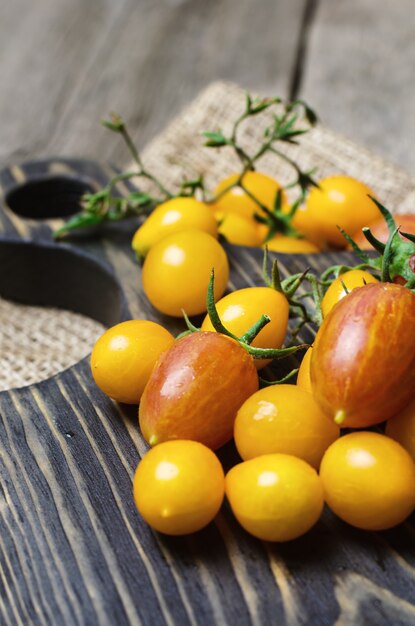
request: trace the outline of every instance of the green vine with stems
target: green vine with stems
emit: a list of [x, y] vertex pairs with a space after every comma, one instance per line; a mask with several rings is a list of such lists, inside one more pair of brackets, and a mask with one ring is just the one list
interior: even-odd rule
[[[82, 211], [73, 217], [54, 233], [55, 237], [60, 238], [74, 231], [109, 221], [119, 221], [132, 216], [146, 216], [161, 203], [175, 197], [190, 197], [197, 194], [207, 203], [214, 203], [233, 188], [238, 186], [259, 206], [254, 218], [268, 227], [267, 242], [276, 232], [295, 237], [301, 237], [292, 224], [293, 217], [300, 205], [304, 202], [308, 189], [313, 186], [318, 186], [313, 177], [314, 171], [303, 171], [295, 161], [286, 155], [281, 149], [282, 144], [297, 144], [300, 137], [309, 131], [317, 121], [317, 117], [304, 101], [285, 102], [280, 98], [253, 98], [247, 93], [244, 110], [235, 120], [228, 135], [220, 130], [203, 132], [205, 147], [215, 149], [232, 148], [242, 167], [234, 181], [213, 196], [209, 196], [202, 177], [183, 181], [178, 192], [174, 193], [146, 168], [123, 119], [118, 114], [112, 114], [110, 119], [102, 122], [105, 127], [121, 136], [133, 159], [135, 167], [130, 170], [117, 174], [98, 192], [83, 195]], [[291, 334], [294, 339], [304, 325], [310, 322], [317, 326], [322, 323], [321, 301], [329, 285], [347, 271], [354, 269], [366, 269], [381, 281], [397, 280], [410, 289], [415, 289], [415, 269], [408, 267], [408, 260], [412, 260], [415, 268], [415, 237], [407, 233], [401, 233], [404, 240], [399, 236], [399, 230], [390, 212], [373, 197], [388, 226], [389, 238], [386, 244], [376, 239], [368, 227], [362, 230], [378, 256], [373, 257], [359, 247], [347, 233], [340, 229], [360, 261], [357, 265], [333, 264], [318, 277], [308, 270], [288, 277], [283, 281], [279, 275], [278, 266], [275, 262], [270, 276], [267, 270], [267, 251], [264, 257], [264, 276], [266, 284], [282, 291], [289, 301], [291, 317], [298, 321]], [[277, 192], [272, 210], [259, 201], [243, 182], [246, 172], [255, 171], [258, 161], [266, 154], [271, 154], [287, 163], [293, 171], [293, 180], [282, 189], [297, 189], [297, 197], [288, 210], [282, 208], [283, 190]], [[263, 141], [251, 154], [240, 143], [240, 130], [245, 121], [259, 117], [266, 111], [271, 114], [271, 123], [268, 116], [262, 130]], [[117, 193], [117, 183], [129, 181], [137, 182], [137, 187], [124, 196]], [[139, 179], [149, 180], [157, 190], [155, 195], [139, 190]], [[305, 301], [311, 298], [315, 307], [306, 306]], [[302, 291], [297, 291], [302, 284]]]
[[[338, 227], [360, 262], [348, 265], [342, 264], [336, 264], [329, 267], [318, 276], [309, 272], [305, 273], [303, 282], [309, 284], [309, 289], [297, 296], [296, 300], [301, 302], [304, 298], [312, 298], [315, 307], [311, 311], [304, 306], [297, 309], [299, 321], [298, 330], [309, 321], [318, 327], [322, 324], [321, 302], [326, 291], [333, 281], [340, 278], [345, 273], [352, 270], [366, 270], [381, 282], [396, 282], [415, 292], [415, 234], [401, 232], [393, 216], [387, 208], [374, 198], [370, 198], [376, 204], [388, 227], [389, 235], [385, 244], [375, 237], [368, 227], [364, 227], [362, 230], [368, 242], [372, 245], [373, 249], [370, 254], [360, 248], [352, 238], [343, 229]], [[290, 303], [290, 312], [295, 316], [295, 303]], [[344, 292], [348, 293], [347, 286], [343, 283]], [[286, 280], [295, 280], [295, 276], [289, 278]]]
[[[298, 351], [309, 347], [308, 344], [300, 344], [288, 346], [284, 348], [259, 348], [251, 345], [255, 338], [260, 332], [271, 320], [269, 316], [264, 314], [242, 335], [238, 336], [231, 332], [223, 323], [218, 313], [215, 302], [214, 289], [214, 270], [212, 269], [210, 280], [208, 286], [206, 304], [208, 314], [215, 331], [231, 338], [244, 348], [254, 359], [283, 359], [294, 354]], [[278, 380], [269, 381], [258, 377], [262, 386], [266, 386], [285, 383], [289, 380], [298, 372], [298, 368], [295, 368], [282, 378]], [[196, 332], [200, 332], [201, 329], [195, 326], [190, 320], [183, 310], [183, 316], [188, 329], [175, 338], [178, 339], [188, 334]], [[275, 286], [279, 291], [283, 289], [283, 284], [280, 280], [278, 270], [275, 271], [278, 275], [277, 282]], [[278, 267], [276, 261], [273, 266], [273, 275], [274, 273], [274, 267]]]
[[[101, 123], [111, 131], [121, 136], [134, 161], [135, 167], [130, 170], [117, 174], [98, 192], [85, 194], [82, 198], [82, 210], [54, 232], [55, 238], [60, 238], [72, 232], [109, 221], [119, 221], [134, 216], [147, 216], [161, 203], [175, 197], [189, 197], [199, 193], [205, 202], [213, 204], [234, 187], [239, 187], [256, 203], [261, 213], [256, 214], [254, 218], [268, 226], [268, 241], [277, 231], [294, 237], [302, 237], [291, 224], [296, 211], [303, 201], [310, 186], [318, 186], [313, 177], [313, 171], [303, 171], [294, 160], [286, 155], [277, 147], [283, 143], [298, 144], [298, 138], [307, 133], [317, 120], [316, 115], [304, 101], [283, 102], [281, 98], [252, 98], [250, 94], [246, 94], [245, 108], [242, 114], [235, 120], [230, 134], [226, 135], [220, 130], [203, 132], [205, 147], [219, 149], [226, 147], [231, 147], [241, 163], [241, 169], [237, 177], [231, 184], [214, 196], [209, 197], [202, 177], [183, 181], [178, 192], [171, 191], [154, 175], [146, 168], [128, 130], [126, 123], [118, 114], [112, 114], [109, 120], [105, 120]], [[267, 153], [273, 154], [290, 165], [294, 173], [294, 179], [284, 189], [298, 188], [298, 196], [288, 211], [282, 211], [282, 189], [276, 194], [274, 206], [271, 210], [258, 200], [244, 184], [244, 175], [249, 171], [255, 170], [258, 160]], [[240, 127], [247, 120], [253, 117], [260, 117], [264, 112], [272, 110], [272, 123], [267, 122], [263, 129], [263, 143], [251, 154], [242, 147], [239, 140]], [[117, 193], [116, 188], [119, 182], [135, 181], [138, 187], [124, 196]], [[157, 192], [157, 196], [139, 190], [139, 179], [145, 179], [153, 183]]]

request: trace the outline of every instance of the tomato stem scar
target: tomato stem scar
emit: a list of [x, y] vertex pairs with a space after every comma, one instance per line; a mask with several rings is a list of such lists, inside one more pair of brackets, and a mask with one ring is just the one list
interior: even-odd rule
[[336, 424], [340, 425], [343, 423], [346, 418], [346, 414], [344, 410], [342, 409], [341, 409], [337, 411], [335, 415], [334, 420]]

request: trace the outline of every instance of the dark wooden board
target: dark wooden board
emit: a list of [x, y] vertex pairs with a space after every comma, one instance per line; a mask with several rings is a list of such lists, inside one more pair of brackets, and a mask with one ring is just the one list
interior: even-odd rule
[[[39, 384], [0, 393], [0, 623], [8, 626], [32, 624], [37, 626], [108, 625], [256, 625], [409, 625], [415, 623], [415, 591], [414, 518], [386, 533], [367, 533], [348, 527], [326, 510], [316, 527], [304, 537], [284, 545], [274, 545], [254, 540], [239, 527], [225, 503], [214, 524], [190, 537], [170, 538], [154, 533], [139, 517], [132, 499], [132, 477], [138, 462], [147, 448], [139, 432], [135, 407], [118, 406], [98, 390], [91, 377], [87, 358], [73, 367]], [[51, 227], [58, 222], [35, 218], [59, 204], [67, 210], [69, 201], [73, 207], [82, 184], [94, 188], [104, 183], [111, 169], [92, 162], [54, 159], [6, 169], [0, 175], [4, 201], [0, 211], [0, 294], [25, 303], [59, 305], [81, 311], [109, 324], [129, 316], [157, 319], [176, 332], [182, 323], [158, 315], [147, 302], [140, 287], [140, 271], [129, 246], [135, 221], [72, 238], [69, 244], [51, 242]], [[261, 283], [261, 250], [229, 246], [232, 288]], [[349, 253], [306, 256], [280, 256], [283, 274], [310, 266], [317, 269], [350, 257]], [[218, 453], [226, 468], [238, 459], [232, 444]], [[312, 330], [306, 329], [303, 338], [310, 339]]]

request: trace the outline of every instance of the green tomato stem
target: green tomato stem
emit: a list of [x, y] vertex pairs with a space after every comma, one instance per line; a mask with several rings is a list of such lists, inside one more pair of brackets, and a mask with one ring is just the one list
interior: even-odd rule
[[264, 314], [241, 338], [230, 332], [223, 324], [217, 311], [214, 298], [214, 270], [212, 269], [211, 275], [208, 287], [207, 296], [207, 309], [209, 317], [213, 326], [216, 331], [233, 339], [239, 343], [243, 348], [247, 350], [252, 357], [258, 359], [279, 359], [294, 353], [299, 350], [310, 346], [304, 344], [287, 348], [275, 349], [257, 348], [252, 346], [247, 342], [252, 342], [257, 335], [264, 326], [269, 323], [270, 318]]
[[397, 226], [395, 221], [390, 211], [375, 198], [369, 194], [369, 198], [375, 203], [385, 220], [387, 224], [390, 235], [392, 235], [394, 232]]
[[239, 337], [239, 341], [250, 345], [255, 338], [259, 333], [271, 320], [268, 315], [263, 314], [259, 320], [245, 333]]
[[259, 359], [280, 359], [295, 353], [299, 350], [303, 350], [309, 348], [309, 344], [301, 344], [287, 348], [276, 349], [258, 348], [242, 343], [241, 344], [254, 358]]
[[282, 285], [280, 272], [279, 271], [278, 263], [277, 259], [275, 259], [272, 266], [271, 275], [271, 284], [273, 289], [285, 295]]
[[399, 227], [396, 227], [394, 231], [391, 234], [386, 244], [382, 259], [381, 274], [381, 278], [382, 282], [387, 282], [391, 280], [390, 271], [390, 264], [392, 260], [393, 254], [393, 244], [395, 239], [399, 232]]
[[220, 333], [230, 337], [239, 342], [239, 337], [230, 332], [223, 324], [216, 309], [214, 291], [214, 270], [212, 267], [211, 276], [209, 282], [207, 293], [207, 311], [211, 322], [215, 330]]
[[415, 235], [410, 233], [402, 232], [402, 231], [400, 232], [401, 236], [405, 238], [413, 243], [415, 243]]
[[385, 249], [385, 244], [384, 244], [380, 241], [373, 235], [368, 227], [365, 227], [361, 230], [368, 241], [373, 247], [373, 248], [381, 254], [383, 254]]
[[[185, 322], [189, 332], [196, 332], [200, 330], [199, 328], [198, 328], [194, 325], [192, 323], [183, 308], [182, 311], [182, 312], [184, 319]], [[187, 334], [185, 330], [185, 333], [181, 333], [183, 334]]]
[[265, 379], [260, 376], [257, 378], [259, 378], [260, 386], [263, 387], [276, 385], [285, 383], [298, 373], [299, 369], [300, 368], [295, 368], [282, 378], [274, 381], [270, 381]]
[[368, 263], [370, 262], [370, 258], [367, 253], [362, 250], [354, 240], [342, 227], [338, 226], [337, 227], [343, 236], [350, 245], [352, 249], [364, 263]]

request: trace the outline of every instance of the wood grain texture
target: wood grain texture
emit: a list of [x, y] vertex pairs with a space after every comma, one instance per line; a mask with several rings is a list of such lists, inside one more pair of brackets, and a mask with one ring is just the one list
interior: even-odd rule
[[[137, 515], [131, 496], [131, 481], [138, 460], [147, 450], [137, 428], [136, 410], [111, 403], [93, 384], [87, 358], [73, 368], [34, 387], [0, 393], [0, 624], [7, 626], [184, 625], [270, 625], [409, 626], [415, 623], [415, 545], [414, 518], [391, 532], [369, 534], [347, 527], [326, 511], [318, 525], [307, 537], [283, 546], [266, 545], [248, 536], [234, 521], [227, 504], [209, 528], [189, 538], [166, 538], [152, 532]], [[121, 143], [99, 126], [98, 120], [114, 108], [125, 116], [140, 147], [165, 126], [170, 118], [212, 79], [225, 78], [255, 90], [287, 96], [292, 87], [304, 9], [311, 0], [55, 0], [0, 2], [0, 68], [2, 79], [0, 98], [0, 164], [17, 163], [29, 157], [70, 154], [124, 163], [128, 158]], [[409, 167], [411, 127], [412, 7], [407, 0], [389, 0], [381, 6], [370, 0], [342, 2], [320, 0], [309, 31], [299, 92], [318, 108], [324, 122]], [[129, 315], [158, 319], [176, 331], [176, 323], [158, 316], [142, 295], [138, 270], [129, 247], [133, 222], [106, 228], [100, 238], [93, 235], [72, 239], [72, 245], [98, 259], [121, 282]], [[56, 173], [83, 178], [99, 187], [112, 170], [89, 163], [56, 161], [9, 168], [0, 176], [3, 189], [31, 177]], [[7, 210], [1, 211], [0, 238], [30, 238], [40, 242], [50, 242], [50, 222], [22, 219]], [[231, 247], [231, 288], [256, 284], [261, 281], [259, 254]], [[304, 269], [304, 257], [283, 260], [283, 272]], [[230, 445], [220, 455], [226, 468], [238, 458]], [[335, 257], [308, 257], [307, 262], [317, 269]], [[312, 337], [312, 330], [305, 328], [304, 340]]]
[[128, 120], [132, 133], [141, 147], [164, 127], [168, 121], [206, 85], [217, 78], [231, 79], [251, 89], [260, 89], [287, 96], [296, 53], [300, 21], [305, 0], [262, 0], [258, 3], [246, 0], [81, 0], [14, 0], [0, 3], [0, 73], [3, 79], [0, 100], [0, 118], [8, 121], [0, 126], [0, 164], [20, 161], [34, 156], [73, 155], [125, 162], [129, 159], [121, 142], [100, 127], [99, 120], [115, 109]]
[[375, 0], [319, 0], [309, 29], [307, 51], [304, 62], [303, 79], [300, 92], [320, 114], [322, 122], [398, 164], [410, 171], [415, 171], [413, 108], [414, 91], [413, 70], [415, 62], [415, 20], [412, 0], [386, 0], [380, 4]]
[[[0, 393], [0, 623], [5, 625], [64, 626], [123, 626], [139, 624], [146, 626], [274, 625], [411, 626], [415, 621], [415, 516], [394, 530], [371, 534], [348, 527], [326, 510], [318, 524], [305, 537], [279, 546], [256, 541], [240, 528], [225, 503], [215, 521], [204, 530], [189, 537], [168, 538], [154, 532], [142, 521], [133, 504], [131, 480], [139, 459], [148, 449], [138, 430], [136, 407], [118, 406], [97, 389], [92, 379], [87, 358], [49, 380], [32, 386]], [[147, 302], [139, 287], [139, 270], [129, 246], [134, 223], [113, 225], [111, 232], [73, 238], [65, 250], [77, 269], [77, 250], [87, 264], [85, 253], [104, 264], [102, 271], [119, 278], [131, 314], [159, 320], [177, 332], [182, 322], [159, 316]], [[105, 173], [97, 164], [57, 161], [7, 169], [0, 176], [4, 197], [17, 184], [41, 175], [44, 181], [47, 171], [75, 176], [78, 170], [84, 181], [105, 180]], [[50, 245], [51, 223], [15, 217], [6, 207], [0, 210], [0, 249], [5, 263], [7, 245], [24, 234], [38, 242], [21, 246], [38, 246], [38, 254], [56, 248], [59, 256], [62, 244]], [[260, 284], [262, 251], [229, 245], [232, 288]], [[280, 256], [282, 275], [303, 270], [306, 264], [318, 270], [333, 263], [350, 260], [350, 253]], [[234, 446], [229, 444], [219, 452], [225, 470], [238, 460]], [[54, 259], [48, 265], [57, 276], [62, 266]], [[301, 339], [310, 341], [314, 331], [306, 326]], [[0, 274], [0, 293], [6, 278]]]
[[[376, 0], [258, 0], [116, 0], [15, 0], [0, 3], [0, 69], [2, 80], [0, 99], [0, 164], [53, 154], [107, 159], [124, 164], [128, 159], [123, 146], [99, 126], [99, 120], [115, 109], [125, 116], [141, 148], [210, 81], [225, 78], [250, 89], [286, 96], [292, 91], [310, 101], [320, 113], [323, 122], [408, 169], [414, 167], [412, 110], [413, 92], [412, 68], [415, 59], [413, 10], [411, 0], [386, 0], [380, 9]], [[302, 28], [304, 14], [312, 20]]]

